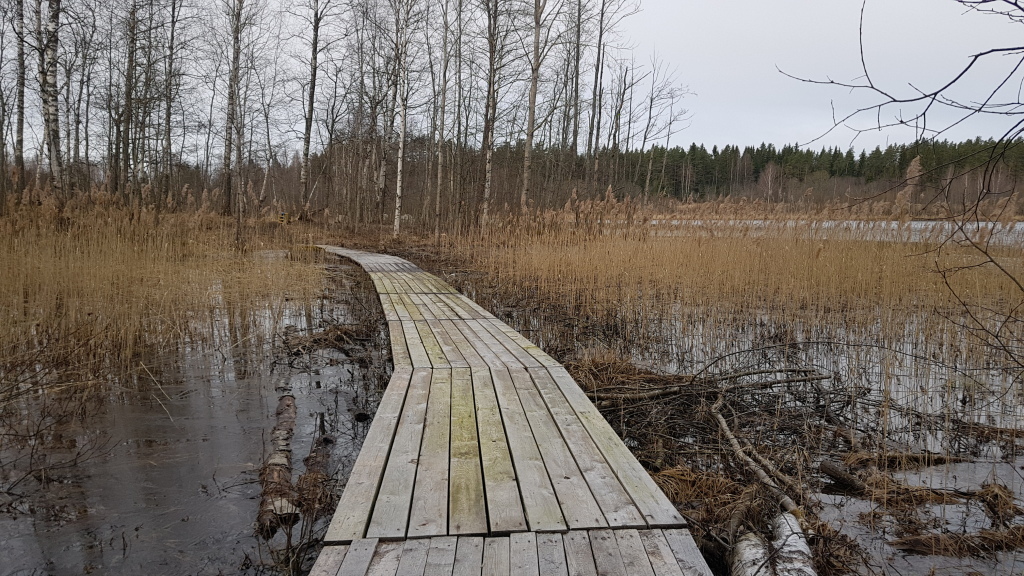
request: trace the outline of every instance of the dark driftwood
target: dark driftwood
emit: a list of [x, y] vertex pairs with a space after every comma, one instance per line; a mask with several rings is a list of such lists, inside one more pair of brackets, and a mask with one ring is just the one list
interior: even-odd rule
[[829, 460], [823, 460], [819, 466], [819, 470], [833, 480], [837, 484], [855, 493], [864, 493], [867, 489], [866, 484], [858, 478], [847, 471], [844, 466]]
[[257, 534], [265, 539], [271, 539], [279, 528], [293, 526], [299, 521], [299, 511], [294, 503], [296, 495], [291, 482], [292, 471], [291, 460], [291, 439], [294, 432], [297, 413], [294, 396], [286, 395], [280, 398], [276, 413], [277, 421], [272, 431], [271, 443], [272, 450], [260, 473], [262, 495], [256, 528]]

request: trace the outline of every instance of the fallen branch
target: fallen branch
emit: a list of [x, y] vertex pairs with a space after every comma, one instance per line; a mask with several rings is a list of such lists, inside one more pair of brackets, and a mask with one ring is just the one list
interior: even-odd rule
[[291, 439], [294, 431], [297, 413], [294, 396], [286, 395], [280, 398], [276, 413], [277, 421], [272, 431], [271, 445], [272, 451], [261, 470], [260, 475], [262, 494], [256, 529], [258, 535], [265, 539], [271, 539], [280, 527], [293, 527], [299, 520], [299, 509], [294, 505], [295, 491], [291, 482], [292, 471], [291, 460]]

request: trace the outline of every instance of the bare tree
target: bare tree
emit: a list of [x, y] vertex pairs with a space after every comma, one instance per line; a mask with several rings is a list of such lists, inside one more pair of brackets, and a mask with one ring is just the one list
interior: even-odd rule
[[553, 45], [552, 38], [555, 33], [553, 25], [561, 12], [563, 3], [559, 0], [548, 11], [548, 0], [532, 0], [532, 17], [533, 27], [532, 50], [530, 56], [530, 81], [528, 101], [528, 111], [524, 152], [523, 175], [523, 184], [520, 200], [520, 214], [526, 215], [531, 188], [532, 174], [532, 155], [537, 123], [537, 99], [541, 68], [545, 59]]

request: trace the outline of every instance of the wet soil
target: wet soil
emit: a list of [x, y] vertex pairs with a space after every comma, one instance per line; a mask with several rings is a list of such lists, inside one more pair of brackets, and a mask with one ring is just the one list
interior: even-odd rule
[[[382, 325], [373, 325], [373, 299], [358, 268], [336, 265], [331, 271], [323, 299], [313, 304], [292, 306], [279, 324], [260, 321], [268, 312], [254, 309], [248, 316], [250, 331], [246, 338], [229, 337], [204, 348], [188, 348], [153, 359], [129, 381], [117, 381], [92, 397], [77, 416], [27, 442], [4, 445], [0, 463], [15, 463], [0, 469], [6, 486], [25, 476], [9, 494], [0, 495], [0, 575], [80, 574], [278, 574], [287, 537], [282, 533], [268, 543], [255, 538], [253, 529], [260, 498], [259, 472], [266, 454], [279, 396], [290, 392], [299, 408], [293, 446], [295, 477], [315, 435], [325, 433], [337, 438], [332, 460], [333, 490], [342, 485], [364, 438], [377, 403], [387, 358], [381, 358]], [[365, 341], [334, 347], [309, 337], [341, 325], [348, 330], [360, 323], [372, 325], [360, 331]], [[292, 546], [322, 535], [330, 514], [292, 533]], [[22, 410], [26, 416], [42, 407], [29, 403]], [[304, 559], [306, 568], [316, 551], [313, 545]], [[366, 356], [354, 358], [362, 347]]]

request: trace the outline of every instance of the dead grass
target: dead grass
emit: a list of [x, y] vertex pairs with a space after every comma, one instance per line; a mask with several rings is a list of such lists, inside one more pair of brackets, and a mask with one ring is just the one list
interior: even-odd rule
[[76, 384], [96, 381], [137, 369], [157, 355], [175, 351], [184, 346], [233, 345], [256, 337], [255, 325], [276, 325], [286, 306], [310, 301], [323, 289], [319, 269], [265, 250], [291, 248], [294, 238], [249, 233], [244, 252], [236, 250], [234, 222], [206, 214], [159, 214], [110, 205], [56, 215], [43, 208], [25, 207], [0, 220], [0, 318], [5, 328], [0, 334], [0, 399], [32, 391], [44, 384]]

